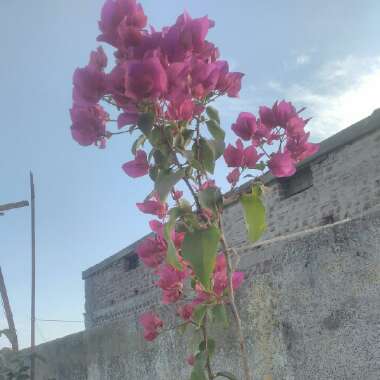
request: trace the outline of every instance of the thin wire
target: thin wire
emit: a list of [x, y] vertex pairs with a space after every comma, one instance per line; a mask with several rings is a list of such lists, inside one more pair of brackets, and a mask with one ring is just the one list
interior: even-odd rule
[[66, 320], [52, 319], [40, 319], [36, 318], [37, 321], [44, 322], [51, 322], [68, 323], [79, 323], [83, 324], [83, 321]]

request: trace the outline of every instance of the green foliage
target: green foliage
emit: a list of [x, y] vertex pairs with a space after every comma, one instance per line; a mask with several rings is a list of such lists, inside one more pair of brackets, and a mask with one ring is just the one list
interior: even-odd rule
[[195, 361], [191, 375], [190, 380], [207, 380], [207, 379], [205, 371], [205, 367], [207, 359], [207, 354], [204, 352], [200, 352], [195, 356]]
[[249, 239], [253, 242], [257, 241], [262, 235], [266, 229], [266, 224], [265, 207], [262, 201], [262, 190], [260, 185], [254, 185], [251, 193], [241, 195], [240, 201], [243, 207], [244, 213], [245, 222], [247, 227], [248, 235]]
[[220, 125], [220, 119], [218, 110], [211, 106], [207, 106], [209, 107], [206, 107], [206, 112], [209, 118], [214, 121], [219, 125]]
[[177, 257], [177, 253], [176, 248], [173, 243], [171, 234], [175, 226], [176, 221], [180, 213], [180, 209], [177, 207], [170, 209], [169, 220], [165, 225], [164, 228], [164, 235], [165, 239], [167, 242], [168, 246], [166, 260], [168, 263], [178, 269], [182, 269]]
[[199, 347], [199, 351], [202, 352], [207, 351], [207, 353], [207, 354], [210, 358], [214, 355], [215, 351], [216, 344], [214, 340], [212, 338], [208, 338], [207, 341], [207, 350], [206, 349], [206, 341], [204, 340], [200, 342]]
[[215, 304], [211, 310], [212, 312], [212, 317], [215, 322], [218, 323], [222, 324], [225, 326], [229, 325], [228, 324], [228, 317], [225, 305], [223, 304], [217, 304], [216, 306]]
[[207, 311], [207, 307], [208, 306], [200, 304], [202, 305], [198, 305], [194, 310], [192, 317], [192, 319], [197, 326], [199, 327], [202, 323], [205, 317]]
[[211, 284], [210, 278], [215, 266], [217, 252], [220, 236], [220, 230], [215, 226], [211, 226], [205, 229], [196, 229], [193, 231], [188, 231], [185, 236], [182, 247], [182, 254], [185, 260], [189, 261], [191, 266], [194, 271], [196, 276], [206, 290], [210, 290]]
[[164, 170], [160, 170], [157, 176], [155, 183], [155, 190], [158, 194], [161, 201], [165, 201], [168, 195], [172, 189], [185, 175], [185, 169], [179, 169], [178, 171]]
[[219, 125], [215, 120], [208, 120], [206, 123], [208, 130], [215, 140], [224, 140], [225, 136], [225, 132]]
[[223, 200], [221, 192], [219, 188], [217, 188], [211, 187], [200, 191], [198, 195], [200, 203], [203, 208], [208, 208], [214, 211], [215, 212], [222, 209], [223, 205]]
[[143, 145], [146, 139], [147, 138], [143, 135], [140, 135], [134, 142], [131, 149], [132, 153], [135, 155], [137, 150]]
[[151, 131], [153, 127], [154, 119], [154, 114], [150, 112], [146, 113], [144, 113], [140, 115], [137, 123], [138, 127], [145, 136], [149, 137]]
[[195, 144], [193, 146], [193, 151], [195, 159], [200, 163], [204, 170], [212, 174], [214, 173], [215, 163], [215, 155], [213, 146], [212, 146], [208, 140], [204, 138], [200, 138], [199, 141], [199, 145]]

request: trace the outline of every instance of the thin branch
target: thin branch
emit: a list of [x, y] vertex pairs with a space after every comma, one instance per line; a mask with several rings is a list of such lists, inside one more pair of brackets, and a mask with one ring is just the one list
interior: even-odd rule
[[247, 352], [244, 335], [243, 336], [242, 324], [239, 312], [236, 304], [232, 278], [233, 271], [230, 254], [230, 250], [227, 242], [224, 235], [222, 221], [222, 217], [220, 217], [219, 226], [220, 226], [221, 236], [220, 240], [222, 245], [227, 264], [227, 271], [229, 294], [229, 299], [233, 315], [235, 320], [239, 342], [240, 350], [242, 356], [244, 375], [244, 380], [252, 380], [251, 370], [250, 370]]

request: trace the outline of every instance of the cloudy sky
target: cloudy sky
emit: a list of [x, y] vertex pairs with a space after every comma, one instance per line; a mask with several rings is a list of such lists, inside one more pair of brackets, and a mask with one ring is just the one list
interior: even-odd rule
[[[1, 113], [0, 136], [0, 204], [28, 198], [28, 171], [34, 171], [37, 194], [37, 318], [42, 319], [58, 319], [81, 322], [84, 306], [84, 296], [81, 271], [123, 248], [147, 232], [147, 218], [136, 211], [135, 205], [148, 191], [150, 182], [143, 180], [132, 183], [120, 170], [120, 165], [129, 159], [130, 141], [125, 137], [113, 140], [105, 151], [80, 147], [73, 142], [69, 133], [72, 72], [75, 68], [87, 64], [88, 52], [96, 47], [97, 23], [103, 0], [0, 0], [0, 33], [2, 37], [0, 68], [0, 105]], [[158, 27], [171, 24], [185, 8], [195, 17], [207, 14], [217, 22], [208, 38], [219, 46], [223, 57], [229, 61], [233, 69], [246, 73], [241, 99], [220, 101], [222, 119], [227, 129], [240, 111], [255, 112], [260, 104], [272, 104], [275, 100], [284, 98], [294, 101], [298, 107], [308, 106], [307, 115], [313, 117], [310, 127], [314, 141], [319, 141], [363, 118], [380, 106], [380, 26], [378, 19], [380, 4], [379, 0], [286, 0], [238, 0], [234, 1], [220, 0], [144, 0], [143, 4], [152, 24]], [[22, 345], [28, 345], [30, 308], [29, 209], [19, 209], [0, 217], [0, 261], [6, 280]], [[83, 323], [57, 323], [37, 322], [37, 340], [42, 342], [82, 329]], [[7, 326], [0, 308], [0, 329]], [[224, 177], [224, 170], [219, 166], [217, 177]], [[0, 347], [6, 344], [5, 340], [0, 340]]]

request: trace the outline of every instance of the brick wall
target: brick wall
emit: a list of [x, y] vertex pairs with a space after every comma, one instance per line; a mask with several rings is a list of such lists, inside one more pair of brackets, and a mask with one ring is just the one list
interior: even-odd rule
[[[279, 181], [266, 175], [263, 179], [267, 186], [265, 198], [268, 224], [269, 228], [263, 237], [262, 241], [323, 225], [330, 224], [347, 218], [356, 217], [380, 204], [380, 114], [377, 110], [371, 117], [367, 118], [323, 142], [319, 154], [301, 165], [297, 175], [291, 179]], [[134, 244], [84, 272], [86, 303], [86, 327], [100, 325], [105, 322], [124, 319], [128, 317], [136, 318], [139, 313], [159, 300], [159, 292], [152, 286], [153, 276], [141, 264], [135, 269], [128, 270], [127, 258], [133, 255], [137, 243]], [[242, 211], [239, 202], [226, 207], [224, 218], [226, 235], [231, 245], [242, 248], [249, 245], [247, 240]], [[243, 186], [242, 191], [248, 186]]]

